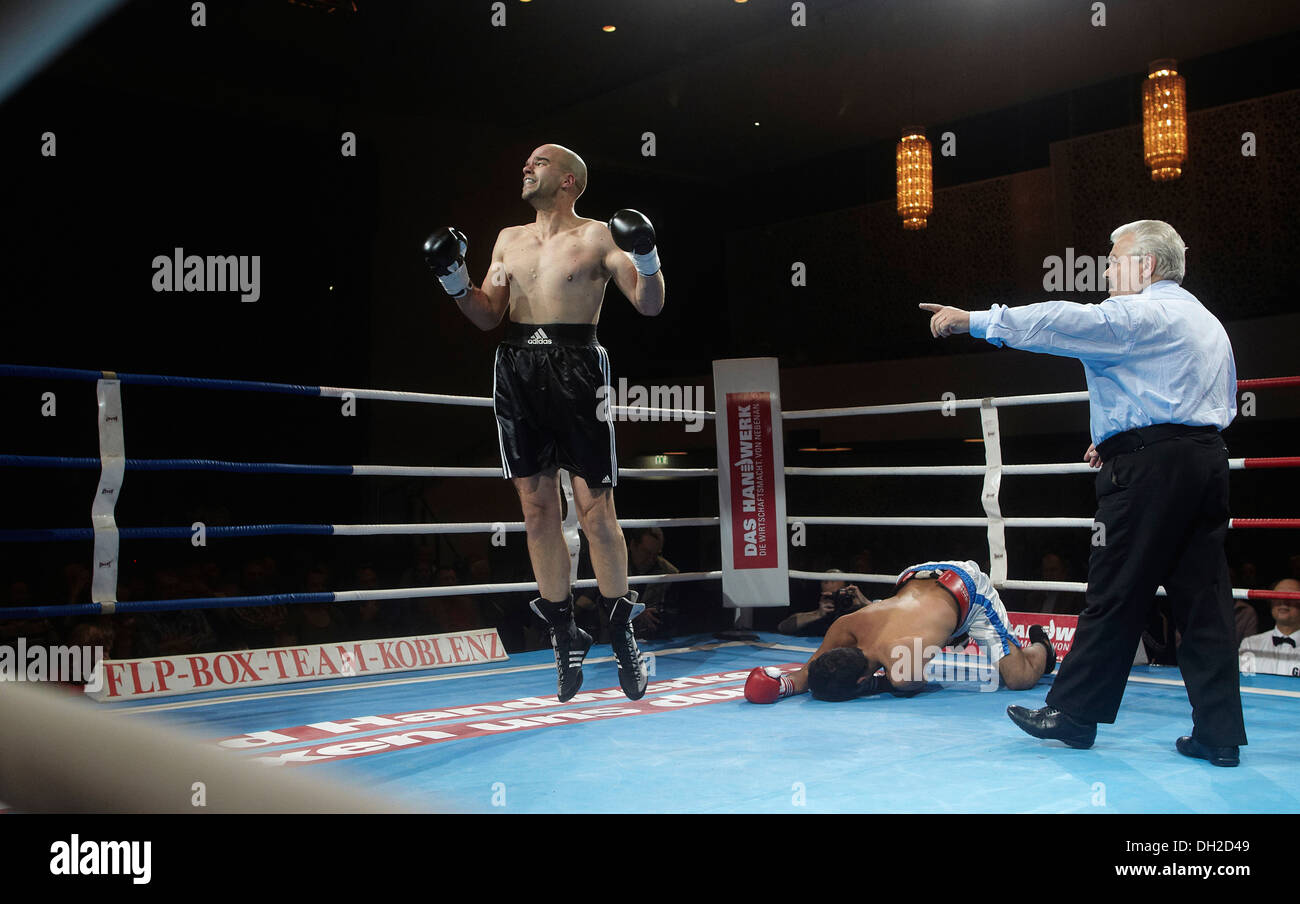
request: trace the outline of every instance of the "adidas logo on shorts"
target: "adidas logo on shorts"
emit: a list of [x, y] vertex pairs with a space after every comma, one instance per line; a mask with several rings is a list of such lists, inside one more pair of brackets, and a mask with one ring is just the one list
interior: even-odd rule
[[611, 478], [607, 475], [606, 475], [601, 483], [606, 484], [610, 484], [612, 483]]
[[527, 344], [532, 345], [553, 344], [552, 340], [545, 334], [544, 330], [539, 329], [527, 339]]

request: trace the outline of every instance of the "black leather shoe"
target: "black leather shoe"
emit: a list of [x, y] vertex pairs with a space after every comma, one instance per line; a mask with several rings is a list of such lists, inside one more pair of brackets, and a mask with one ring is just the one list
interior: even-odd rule
[[1096, 735], [1096, 723], [1081, 722], [1050, 706], [1035, 710], [1013, 705], [1008, 707], [1007, 714], [1016, 725], [1028, 734], [1039, 738], [1060, 740], [1072, 748], [1087, 749], [1093, 745]]
[[1223, 767], [1234, 767], [1239, 765], [1239, 750], [1238, 746], [1216, 747], [1209, 747], [1201, 743], [1191, 736], [1178, 737], [1175, 748], [1183, 755], [1207, 760], [1213, 765]]

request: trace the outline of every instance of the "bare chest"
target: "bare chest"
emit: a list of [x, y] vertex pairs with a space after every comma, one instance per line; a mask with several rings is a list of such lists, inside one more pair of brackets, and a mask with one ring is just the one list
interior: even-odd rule
[[514, 242], [504, 251], [502, 261], [508, 277], [514, 284], [526, 291], [535, 288], [563, 288], [565, 284], [584, 283], [606, 279], [601, 248], [577, 234], [565, 234], [544, 240], [527, 235]]

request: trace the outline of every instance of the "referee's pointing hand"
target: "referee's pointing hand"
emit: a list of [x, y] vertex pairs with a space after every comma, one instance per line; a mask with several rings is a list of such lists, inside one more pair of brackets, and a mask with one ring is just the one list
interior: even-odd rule
[[945, 337], [956, 334], [969, 332], [969, 315], [966, 311], [953, 307], [929, 303], [920, 303], [918, 308], [933, 312], [930, 327], [932, 334], [935, 338]]

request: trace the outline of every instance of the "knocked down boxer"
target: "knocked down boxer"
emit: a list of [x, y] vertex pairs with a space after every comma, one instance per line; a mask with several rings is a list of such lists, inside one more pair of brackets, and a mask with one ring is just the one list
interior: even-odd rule
[[[1041, 625], [1029, 629], [1030, 644], [1023, 649], [1012, 634], [1006, 611], [990, 580], [973, 561], [960, 562], [931, 562], [912, 566], [899, 575], [894, 596], [838, 618], [829, 629], [820, 647], [803, 668], [786, 676], [773, 667], [753, 669], [746, 683], [745, 698], [754, 703], [772, 703], [781, 698], [810, 691], [819, 700], [840, 701], [883, 692], [909, 697], [924, 689], [924, 667], [940, 648], [968, 635], [996, 664], [1001, 682], [1013, 690], [1028, 689], [1055, 666], [1055, 652]], [[883, 665], [886, 674], [875, 675]]]

